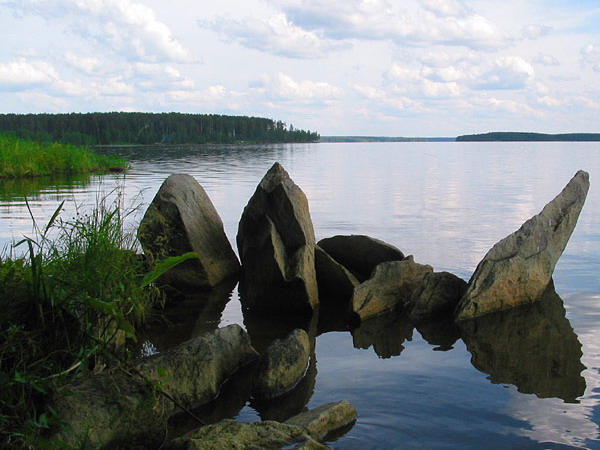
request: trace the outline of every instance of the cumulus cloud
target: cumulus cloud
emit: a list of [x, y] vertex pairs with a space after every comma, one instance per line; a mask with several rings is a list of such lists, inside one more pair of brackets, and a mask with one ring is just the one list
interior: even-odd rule
[[307, 31], [295, 25], [283, 14], [278, 14], [268, 19], [249, 19], [239, 20], [223, 17], [216, 18], [212, 22], [198, 21], [199, 26], [215, 31], [228, 41], [232, 40], [246, 47], [279, 55], [292, 58], [309, 59], [324, 57], [331, 51], [347, 47], [338, 43], [333, 43], [321, 37], [315, 32]]
[[21, 14], [37, 14], [49, 20], [66, 19], [72, 32], [82, 37], [107, 47], [129, 59], [155, 62], [170, 61], [187, 62], [192, 60], [190, 52], [173, 37], [169, 27], [157, 19], [153, 9], [132, 0], [22, 0], [5, 2], [4, 5]]
[[535, 75], [533, 67], [522, 58], [514, 56], [498, 57], [493, 61], [476, 70], [473, 79], [471, 86], [475, 89], [504, 89], [511, 90], [524, 88], [534, 81]]
[[591, 67], [595, 71], [600, 72], [600, 44], [596, 44], [588, 43], [585, 47], [581, 49], [581, 58], [584, 65]]
[[103, 65], [100, 59], [93, 57], [81, 57], [76, 55], [72, 52], [69, 51], [64, 54], [64, 60], [68, 65], [77, 70], [87, 75], [95, 75], [99, 74], [102, 70]]
[[47, 63], [42, 61], [30, 61], [23, 58], [6, 63], [0, 64], [0, 90], [7, 91], [19, 91], [46, 85], [50, 85], [58, 79], [58, 75], [54, 67]]
[[343, 93], [342, 90], [326, 82], [306, 80], [297, 81], [288, 75], [281, 73], [274, 76], [264, 75], [256, 85], [264, 90], [269, 95], [280, 100], [286, 100], [315, 103], [332, 101], [341, 97]]
[[522, 39], [529, 39], [533, 40], [538, 39], [549, 34], [552, 30], [552, 28], [548, 26], [542, 25], [533, 25], [531, 24], [526, 26], [521, 29], [520, 35]]

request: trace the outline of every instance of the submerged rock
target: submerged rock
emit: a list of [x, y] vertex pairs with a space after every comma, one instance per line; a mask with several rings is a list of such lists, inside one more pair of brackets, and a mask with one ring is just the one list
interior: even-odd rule
[[139, 444], [151, 449], [163, 441], [168, 417], [178, 411], [178, 407], [164, 396], [159, 394], [158, 387], [182, 405], [189, 408], [211, 401], [218, 393], [221, 386], [239, 367], [256, 358], [257, 354], [250, 345], [249, 337], [239, 325], [232, 325], [186, 342], [166, 352], [140, 360], [134, 367], [126, 371], [119, 371], [91, 376], [63, 388], [50, 404], [56, 411], [58, 416], [73, 432], [59, 431], [55, 436], [71, 446], [85, 441], [92, 447], [113, 448], [118, 445], [129, 447]]
[[293, 311], [303, 313], [311, 313], [318, 303], [318, 291], [316, 279], [314, 250], [315, 244], [314, 231], [306, 197], [279, 163], [275, 163], [261, 181], [244, 210], [239, 225], [237, 237], [237, 244], [243, 268], [243, 278], [240, 287], [241, 298], [245, 306], [257, 310]]
[[425, 275], [433, 271], [432, 266], [415, 263], [413, 258], [410, 256], [401, 261], [394, 261], [381, 263], [375, 269], [370, 279], [364, 282], [355, 288], [352, 300], [353, 311], [360, 317], [361, 321], [395, 309], [409, 303], [413, 293], [421, 284]]
[[420, 322], [448, 317], [452, 316], [454, 310], [466, 291], [467, 285], [465, 281], [450, 273], [446, 272], [425, 273], [422, 284], [416, 288], [412, 295], [408, 306], [410, 319], [416, 322]]
[[574, 229], [586, 198], [589, 187], [589, 175], [583, 171], [578, 171], [558, 196], [545, 206], [541, 212], [524, 223], [521, 228], [494, 245], [479, 264], [468, 285], [467, 291], [457, 307], [456, 320], [462, 320], [483, 315], [495, 311], [534, 301], [540, 298], [550, 281], [554, 268], [566, 245]]
[[310, 354], [310, 343], [308, 334], [303, 329], [295, 329], [284, 340], [275, 340], [260, 357], [251, 394], [257, 398], [265, 399], [279, 396], [293, 389], [303, 377], [307, 370]]
[[380, 240], [364, 235], [340, 235], [320, 240], [318, 244], [323, 250], [337, 262], [354, 274], [361, 282], [369, 278], [377, 265], [384, 262], [401, 260], [405, 257], [403, 253], [395, 247]]
[[326, 404], [312, 410], [301, 413], [285, 422], [287, 424], [298, 426], [304, 429], [313, 437], [319, 440], [323, 440], [329, 433], [353, 423], [357, 417], [356, 409], [347, 401], [340, 401]]
[[171, 269], [161, 277], [160, 282], [178, 287], [212, 287], [224, 280], [236, 275], [240, 268], [238, 260], [224, 232], [223, 223], [210, 199], [202, 187], [192, 176], [184, 174], [176, 174], [170, 176], [164, 181], [141, 221], [138, 231], [138, 238], [146, 255], [153, 261], [190, 252], [198, 252], [199, 258], [186, 261]]

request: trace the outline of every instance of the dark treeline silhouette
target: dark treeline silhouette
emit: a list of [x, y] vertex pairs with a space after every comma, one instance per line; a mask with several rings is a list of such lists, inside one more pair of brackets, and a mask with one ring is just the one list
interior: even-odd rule
[[457, 136], [456, 141], [470, 141], [600, 141], [600, 134], [596, 133], [578, 133], [556, 134], [549, 134], [526, 132], [489, 132], [491, 133]]
[[295, 129], [292, 124], [288, 127], [284, 122], [265, 118], [240, 116], [170, 113], [110, 112], [106, 113], [30, 114], [0, 114], [0, 132], [8, 132], [23, 138], [44, 141], [52, 141], [83, 145], [154, 144], [158, 143], [173, 144], [192, 143], [196, 144], [209, 143], [262, 142], [313, 142], [319, 139], [319, 133]]

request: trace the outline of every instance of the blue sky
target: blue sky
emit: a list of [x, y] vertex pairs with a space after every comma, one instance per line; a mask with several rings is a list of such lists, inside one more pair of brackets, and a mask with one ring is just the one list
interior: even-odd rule
[[0, 0], [0, 112], [172, 111], [263, 116], [280, 119], [299, 128], [319, 131], [323, 135], [452, 136], [467, 133], [509, 130], [547, 132], [600, 132], [600, 2], [551, 0], [418, 0], [222, 0], [210, 3], [189, 0]]

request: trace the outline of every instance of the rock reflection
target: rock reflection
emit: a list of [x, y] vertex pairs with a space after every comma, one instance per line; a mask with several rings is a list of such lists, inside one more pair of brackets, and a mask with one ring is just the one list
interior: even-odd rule
[[402, 311], [395, 311], [392, 313], [379, 316], [361, 322], [360, 326], [351, 331], [354, 347], [360, 349], [367, 349], [372, 346], [376, 354], [381, 358], [389, 358], [393, 356], [399, 356], [405, 348], [403, 344], [406, 340], [411, 341], [412, 339], [414, 326], [408, 316]]
[[159, 352], [167, 349], [187, 340], [218, 328], [223, 310], [230, 299], [237, 280], [228, 280], [219, 284], [209, 291], [198, 291], [187, 293], [179, 299], [169, 302], [163, 313], [163, 317], [143, 331], [140, 341], [146, 341], [143, 346], [150, 347]]
[[453, 320], [436, 320], [434, 321], [424, 322], [416, 325], [416, 329], [427, 342], [431, 345], [435, 346], [434, 351], [445, 351], [452, 350], [455, 343], [461, 336], [460, 329]]
[[540, 300], [532, 304], [503, 311], [460, 323], [463, 338], [472, 357], [471, 363], [479, 370], [490, 375], [489, 378], [492, 383], [506, 383], [515, 385], [521, 393], [534, 394], [541, 398], [557, 397], [567, 402], [576, 402], [576, 399], [584, 394], [586, 383], [581, 373], [586, 367], [581, 363], [582, 347], [566, 316], [562, 301], [551, 284]]

